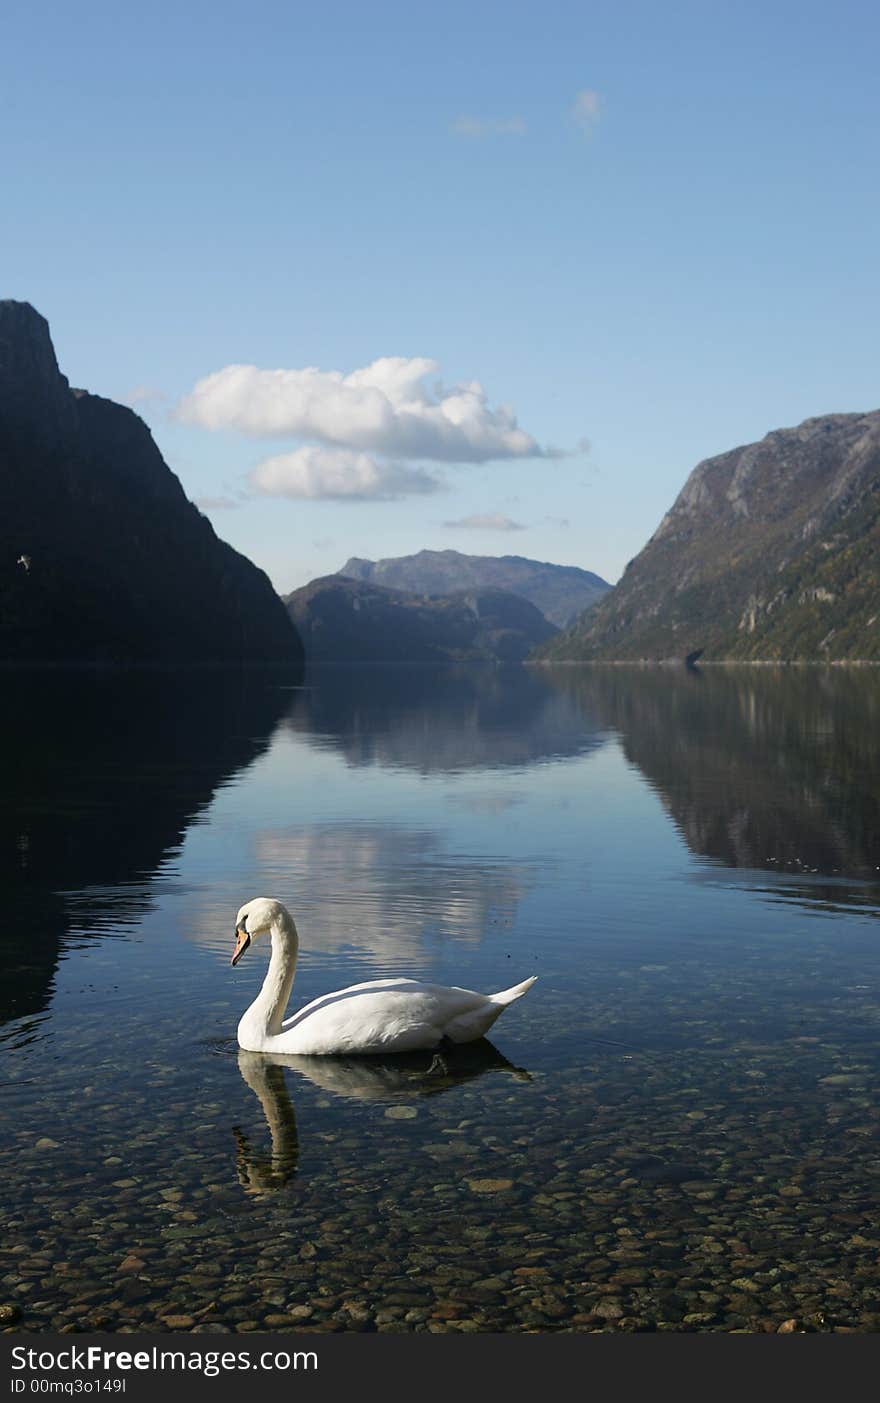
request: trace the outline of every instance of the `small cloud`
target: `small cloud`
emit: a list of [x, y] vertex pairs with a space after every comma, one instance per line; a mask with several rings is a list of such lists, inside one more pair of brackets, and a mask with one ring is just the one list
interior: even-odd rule
[[443, 523], [444, 527], [451, 528], [482, 529], [504, 531], [515, 531], [528, 529], [522, 524], [515, 522], [509, 517], [500, 513], [488, 513], [486, 514], [474, 514], [455, 520], [450, 520]]
[[599, 93], [591, 89], [585, 89], [577, 92], [571, 111], [573, 119], [584, 133], [590, 133], [601, 115], [602, 105], [602, 100]]
[[559, 516], [545, 516], [544, 521], [546, 524], [561, 528], [566, 528], [570, 526], [570, 519]]
[[251, 472], [249, 480], [253, 491], [261, 495], [299, 499], [308, 499], [393, 501], [406, 496], [430, 494], [442, 489], [442, 482], [426, 470], [402, 464], [384, 462], [364, 453], [343, 449], [325, 449], [310, 444], [293, 451], [265, 459]]
[[494, 136], [523, 135], [527, 129], [525, 121], [519, 116], [504, 119], [488, 118], [479, 118], [463, 114], [452, 123], [451, 130], [454, 135], [466, 138], [482, 138]]
[[147, 384], [139, 384], [122, 397], [122, 403], [131, 407], [153, 403], [164, 400], [166, 397], [163, 391]]
[[227, 496], [207, 496], [195, 499], [195, 504], [201, 511], [208, 512], [218, 510], [225, 510], [238, 509], [241, 505], [241, 501]]

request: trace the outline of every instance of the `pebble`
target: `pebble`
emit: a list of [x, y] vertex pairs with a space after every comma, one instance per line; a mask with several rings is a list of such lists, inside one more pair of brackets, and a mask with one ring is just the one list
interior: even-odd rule
[[600, 1301], [596, 1306], [594, 1312], [600, 1319], [613, 1320], [618, 1320], [624, 1316], [624, 1309], [619, 1301], [613, 1299]]

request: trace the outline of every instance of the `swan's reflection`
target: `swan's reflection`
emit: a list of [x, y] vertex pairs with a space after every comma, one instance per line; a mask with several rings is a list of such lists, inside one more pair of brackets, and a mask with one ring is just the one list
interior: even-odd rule
[[253, 1150], [247, 1136], [237, 1127], [232, 1127], [236, 1143], [236, 1166], [240, 1183], [247, 1193], [258, 1194], [274, 1191], [281, 1187], [296, 1173], [299, 1157], [299, 1142], [295, 1114], [280, 1061], [258, 1053], [247, 1052], [240, 1049], [238, 1053], [238, 1066], [243, 1079], [258, 1098], [271, 1138], [271, 1152], [268, 1157]]
[[238, 1066], [243, 1079], [258, 1098], [270, 1134], [271, 1153], [254, 1151], [247, 1136], [236, 1126], [233, 1131], [236, 1141], [236, 1165], [240, 1183], [247, 1193], [260, 1194], [276, 1191], [296, 1174], [299, 1157], [299, 1142], [295, 1114], [284, 1071], [287, 1067], [325, 1092], [345, 1098], [367, 1101], [401, 1101], [436, 1095], [490, 1072], [503, 1072], [520, 1081], [531, 1081], [529, 1072], [514, 1065], [485, 1038], [472, 1043], [444, 1048], [441, 1052], [402, 1054], [386, 1058], [372, 1057], [350, 1058], [295, 1056], [238, 1051]]

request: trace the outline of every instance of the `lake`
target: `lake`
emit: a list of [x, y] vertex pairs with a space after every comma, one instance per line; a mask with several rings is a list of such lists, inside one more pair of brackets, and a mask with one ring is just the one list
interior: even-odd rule
[[[8, 674], [4, 691], [3, 918], [0, 1048], [3, 1115], [0, 1305], [18, 1330], [748, 1331], [880, 1329], [880, 740], [880, 673], [870, 668], [327, 669], [305, 676]], [[266, 973], [264, 944], [230, 968], [236, 910], [256, 894], [279, 897], [295, 914], [302, 944], [292, 1007], [341, 985], [394, 973], [492, 991], [538, 973], [538, 984], [496, 1022], [490, 1043], [394, 1059], [276, 1059], [238, 1052], [235, 1025]]]

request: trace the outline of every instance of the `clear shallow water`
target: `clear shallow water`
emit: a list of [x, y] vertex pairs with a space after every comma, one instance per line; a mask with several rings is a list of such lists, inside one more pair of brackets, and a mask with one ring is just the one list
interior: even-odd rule
[[[792, 1319], [809, 1329], [880, 1328], [880, 984], [877, 954], [880, 901], [880, 680], [874, 671], [563, 669], [442, 673], [419, 669], [328, 669], [308, 678], [36, 678], [6, 690], [0, 1080], [5, 1119], [0, 1303], [14, 1306], [14, 1329], [578, 1329], [771, 1330]], [[259, 946], [230, 970], [233, 914], [256, 893], [285, 899], [296, 915], [303, 945], [293, 1004], [345, 983], [394, 972], [491, 990], [539, 972], [539, 984], [496, 1024], [491, 1045], [388, 1062], [287, 1059], [287, 1066], [237, 1052], [234, 1027], [266, 969]]]

